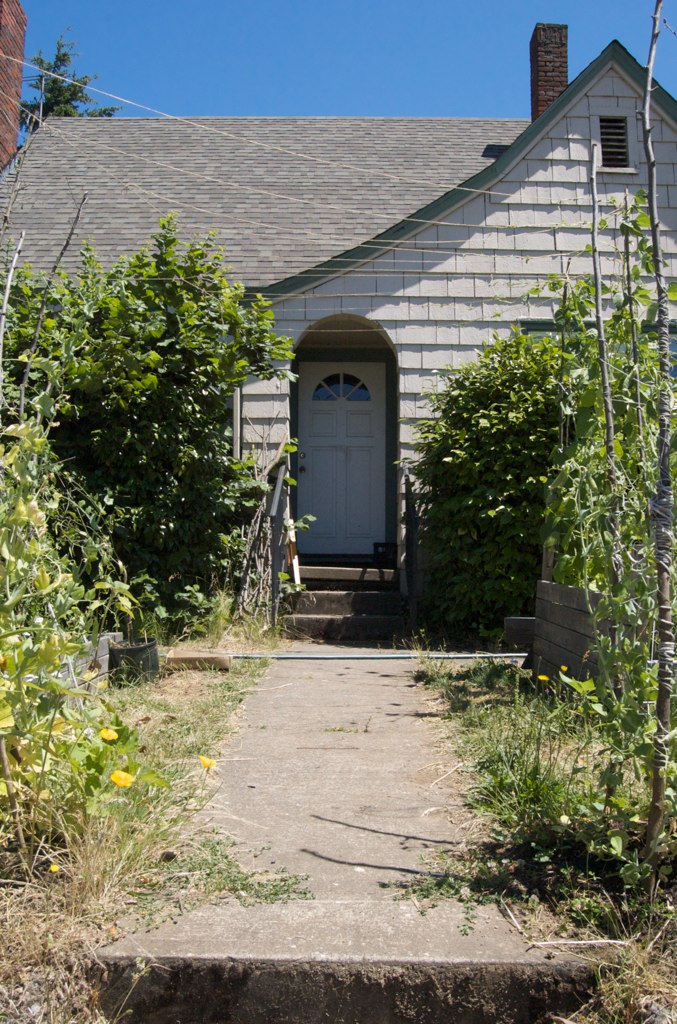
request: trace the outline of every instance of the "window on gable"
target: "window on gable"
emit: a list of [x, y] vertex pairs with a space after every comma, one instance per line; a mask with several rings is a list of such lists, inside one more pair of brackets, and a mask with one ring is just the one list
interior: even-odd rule
[[600, 116], [600, 136], [602, 155], [602, 166], [614, 168], [629, 167], [630, 163], [628, 141], [627, 118], [614, 116]]

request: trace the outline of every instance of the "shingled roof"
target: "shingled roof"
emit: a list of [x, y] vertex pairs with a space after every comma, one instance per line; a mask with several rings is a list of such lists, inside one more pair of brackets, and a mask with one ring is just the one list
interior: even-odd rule
[[[184, 119], [126, 118], [100, 119], [50, 118], [32, 139], [21, 173], [21, 188], [10, 220], [13, 234], [25, 229], [24, 257], [38, 267], [49, 267], [65, 239], [75, 211], [85, 190], [90, 193], [75, 240], [62, 266], [72, 269], [78, 262], [79, 243], [91, 238], [104, 265], [142, 246], [157, 227], [160, 216], [174, 209], [179, 215], [182, 235], [189, 237], [214, 230], [235, 278], [255, 290], [298, 274], [377, 235], [490, 165], [502, 146], [510, 145], [530, 123], [526, 120], [335, 117], [216, 118]], [[12, 171], [0, 185], [0, 202], [11, 186]]]

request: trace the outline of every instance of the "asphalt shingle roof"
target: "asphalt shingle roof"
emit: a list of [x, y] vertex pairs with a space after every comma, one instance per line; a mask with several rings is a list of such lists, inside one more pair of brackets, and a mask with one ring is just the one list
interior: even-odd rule
[[[393, 118], [215, 118], [184, 121], [148, 118], [78, 119], [49, 119], [33, 139], [21, 173], [21, 189], [10, 220], [13, 235], [25, 229], [24, 257], [38, 267], [49, 267], [63, 243], [84, 190], [90, 193], [75, 239], [63, 265], [65, 270], [78, 264], [79, 242], [91, 238], [104, 265], [144, 244], [168, 210], [178, 211], [182, 235], [191, 237], [213, 229], [235, 277], [251, 288], [267, 286], [314, 266], [371, 238], [494, 162], [483, 155], [486, 146], [510, 145], [530, 123], [524, 120]], [[0, 184], [0, 200], [8, 194], [12, 173]]]

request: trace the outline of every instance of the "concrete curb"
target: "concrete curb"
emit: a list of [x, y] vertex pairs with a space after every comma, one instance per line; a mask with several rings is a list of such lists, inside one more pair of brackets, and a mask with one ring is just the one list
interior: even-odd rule
[[133, 1024], [345, 1024], [543, 1024], [553, 1016], [571, 1014], [590, 994], [595, 980], [591, 966], [569, 958], [546, 963], [502, 962], [411, 963], [355, 960], [323, 961], [319, 960], [161, 957], [142, 967], [139, 959], [108, 954], [101, 964], [102, 1009], [111, 1014], [123, 1007], [124, 1019]]

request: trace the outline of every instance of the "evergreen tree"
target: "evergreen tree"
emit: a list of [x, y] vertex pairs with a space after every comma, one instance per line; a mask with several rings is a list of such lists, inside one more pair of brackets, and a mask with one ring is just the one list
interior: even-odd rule
[[[39, 94], [36, 99], [23, 99], [20, 120], [21, 128], [30, 132], [39, 127], [41, 114], [43, 119], [50, 116], [69, 117], [110, 117], [121, 108], [113, 106], [104, 107], [95, 105], [94, 98], [87, 93], [86, 88], [97, 76], [87, 75], [77, 75], [72, 67], [73, 58], [78, 55], [75, 49], [76, 44], [59, 35], [56, 46], [55, 56], [49, 61], [40, 50], [30, 62], [46, 73], [31, 84], [30, 88]], [[58, 78], [53, 75], [63, 76]]]

